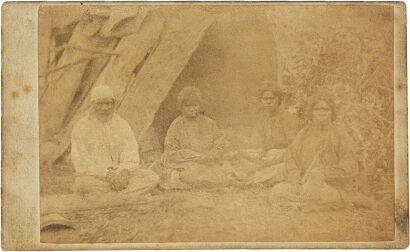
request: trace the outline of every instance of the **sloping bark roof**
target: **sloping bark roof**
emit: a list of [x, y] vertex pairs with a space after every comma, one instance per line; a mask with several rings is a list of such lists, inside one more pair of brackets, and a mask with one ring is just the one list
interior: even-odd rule
[[[175, 9], [175, 15], [168, 16], [154, 8], [152, 11], [142, 10], [135, 15], [125, 15], [122, 20], [116, 15], [109, 19], [99, 17], [88, 22], [80, 21], [74, 30], [69, 42], [56, 66], [57, 70], [49, 74], [51, 79], [40, 103], [40, 142], [49, 144], [40, 144], [41, 162], [53, 162], [66, 151], [70, 143], [69, 136], [73, 124], [87, 109], [88, 92], [96, 85], [111, 85], [119, 98], [118, 112], [128, 120], [137, 137], [151, 125], [156, 111], [197, 47], [204, 33], [213, 20], [210, 15], [202, 11], [185, 9]], [[56, 133], [54, 139], [50, 142], [49, 136]], [[187, 20], [190, 20], [189, 26], [185, 25]]]

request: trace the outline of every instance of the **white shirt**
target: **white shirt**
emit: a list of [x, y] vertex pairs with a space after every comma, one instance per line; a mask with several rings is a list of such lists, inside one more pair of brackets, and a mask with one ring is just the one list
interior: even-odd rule
[[102, 122], [91, 116], [87, 115], [79, 120], [75, 125], [72, 131], [71, 140], [71, 156], [77, 175], [84, 175], [105, 176], [108, 167], [112, 166], [119, 167], [119, 169], [136, 169], [139, 164], [139, 149], [133, 132], [127, 121], [115, 114], [106, 122]]

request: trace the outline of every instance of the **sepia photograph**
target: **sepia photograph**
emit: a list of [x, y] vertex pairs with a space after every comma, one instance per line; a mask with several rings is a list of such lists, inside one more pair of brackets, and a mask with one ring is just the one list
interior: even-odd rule
[[[38, 214], [34, 216], [40, 244], [164, 244], [207, 243], [230, 244], [253, 243], [239, 248], [259, 248], [258, 243], [286, 243], [289, 248], [294, 243], [321, 242], [346, 244], [392, 242], [390, 247], [408, 247], [407, 124], [405, 50], [396, 33], [405, 41], [406, 30], [397, 28], [397, 20], [405, 23], [405, 6], [400, 3], [249, 3], [109, 3], [55, 3], [35, 5], [36, 18], [23, 24], [35, 27], [35, 67], [37, 84], [33, 86], [25, 79], [8, 93], [3, 89], [3, 116], [14, 101], [33, 95], [34, 105], [25, 107], [36, 119], [36, 150], [32, 164], [38, 166], [33, 182], [37, 189], [33, 193], [39, 208]], [[23, 153], [12, 154], [13, 161], [2, 163], [4, 189], [5, 169], [14, 165]], [[2, 123], [3, 133], [13, 126], [6, 116]], [[11, 18], [13, 12], [3, 7], [3, 18]], [[2, 143], [3, 151], [8, 149], [7, 137]], [[3, 38], [5, 48], [13, 46]], [[24, 118], [22, 109], [16, 116]]]

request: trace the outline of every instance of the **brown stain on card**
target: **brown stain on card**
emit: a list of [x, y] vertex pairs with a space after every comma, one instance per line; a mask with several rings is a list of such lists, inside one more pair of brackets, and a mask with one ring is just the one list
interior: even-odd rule
[[12, 99], [14, 100], [18, 98], [19, 96], [19, 92], [17, 91], [13, 91], [11, 94]]
[[23, 86], [23, 91], [25, 94], [29, 94], [31, 92], [32, 88], [31, 86], [26, 84], [26, 85]]
[[[24, 94], [29, 94], [32, 90], [32, 86], [27, 84], [25, 85], [23, 85], [22, 90]], [[15, 90], [11, 92], [11, 97], [13, 100], [17, 99], [20, 95], [19, 91]]]

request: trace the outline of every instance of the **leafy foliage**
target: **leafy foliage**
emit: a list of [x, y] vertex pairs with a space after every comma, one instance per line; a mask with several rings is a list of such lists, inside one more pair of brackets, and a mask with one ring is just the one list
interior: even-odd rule
[[[319, 92], [330, 94], [337, 107], [337, 122], [344, 125], [357, 144], [359, 158], [366, 173], [371, 175], [391, 176], [393, 169], [393, 157], [394, 151], [393, 138], [394, 134], [393, 119], [394, 106], [393, 87], [393, 55], [391, 47], [392, 39], [386, 36], [381, 38], [378, 34], [366, 32], [363, 26], [351, 26], [339, 25], [331, 27], [325, 32], [320, 32], [313, 26], [308, 26], [298, 33], [304, 40], [282, 60], [280, 75], [283, 88], [292, 94], [288, 101], [292, 108], [303, 118], [303, 108], [311, 96]], [[372, 179], [381, 179], [376, 176]]]

